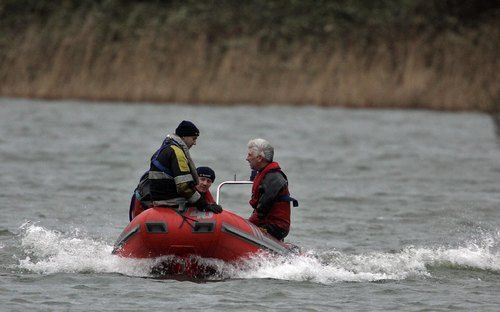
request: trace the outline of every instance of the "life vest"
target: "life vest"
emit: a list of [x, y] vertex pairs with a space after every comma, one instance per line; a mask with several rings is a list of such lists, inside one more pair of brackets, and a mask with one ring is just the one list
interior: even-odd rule
[[[165, 149], [173, 145], [174, 145], [180, 148], [180, 147], [174, 140], [169, 137], [167, 137], [162, 143], [161, 147], [155, 152], [151, 158], [151, 162], [154, 166], [160, 170], [160, 172], [165, 174], [164, 178], [167, 179], [173, 179], [173, 173], [158, 160], [158, 158], [161, 152]], [[158, 179], [161, 178], [161, 174], [156, 178]], [[151, 174], [151, 169], [149, 172], [149, 176], [151, 176]], [[154, 171], [153, 171], [153, 173], [158, 173]]]
[[215, 204], [216, 202], [211, 193], [209, 190], [206, 190], [208, 191], [201, 195], [204, 196], [205, 199], [208, 204]]
[[[200, 199], [200, 195], [194, 188], [198, 179], [196, 172], [193, 168], [195, 168], [185, 146], [182, 146], [183, 143], [177, 140], [175, 136], [171, 135], [166, 138], [159, 149], [155, 152], [151, 158], [151, 168], [145, 173], [138, 186], [135, 192], [136, 197], [147, 207], [154, 206], [165, 206], [178, 207], [185, 206], [186, 202], [193, 203]], [[178, 161], [179, 168], [175, 169], [170, 168], [164, 165], [160, 160], [162, 153], [166, 148], [171, 148]], [[183, 190], [189, 189], [192, 194], [187, 197], [180, 196], [176, 189], [180, 184], [184, 184]], [[164, 195], [153, 195], [160, 189], [168, 193]], [[178, 170], [189, 172], [191, 173], [179, 175]]]
[[270, 224], [274, 225], [288, 233], [290, 225], [290, 201], [294, 202], [294, 206], [298, 205], [298, 202], [294, 199], [290, 197], [288, 186], [285, 186], [280, 192], [276, 200], [273, 204], [268, 214], [263, 218], [259, 218], [258, 213], [256, 209], [258, 205], [261, 194], [260, 193], [260, 187], [266, 175], [271, 172], [279, 172], [288, 182], [286, 175], [281, 170], [277, 162], [272, 162], [255, 176], [252, 188], [252, 196], [249, 203], [254, 209], [249, 221], [259, 226]]

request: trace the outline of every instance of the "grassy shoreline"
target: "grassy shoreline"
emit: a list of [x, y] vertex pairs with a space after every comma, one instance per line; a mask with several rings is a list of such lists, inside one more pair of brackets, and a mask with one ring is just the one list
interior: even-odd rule
[[484, 6], [475, 15], [453, 20], [453, 15], [438, 15], [445, 19], [432, 25], [415, 11], [426, 9], [419, 1], [401, 1], [408, 6], [392, 8], [389, 1], [377, 1], [382, 4], [378, 8], [359, 0], [358, 6], [349, 8], [344, 1], [305, 2], [284, 5], [284, 1], [216, 2], [178, 2], [146, 1], [138, 3], [123, 1], [25, 1], [35, 7], [8, 5], [0, 6], [0, 18], [8, 16], [0, 24], [0, 96], [58, 99], [69, 98], [92, 100], [234, 104], [306, 104], [362, 108], [417, 108], [454, 111], [465, 110], [491, 112], [499, 109], [498, 56], [500, 32], [497, 7]]

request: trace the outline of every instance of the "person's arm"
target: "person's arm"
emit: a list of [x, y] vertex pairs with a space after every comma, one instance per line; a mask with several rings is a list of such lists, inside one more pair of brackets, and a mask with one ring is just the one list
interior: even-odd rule
[[174, 177], [177, 193], [181, 196], [187, 199], [188, 203], [195, 205], [198, 210], [203, 211], [211, 211], [215, 213], [221, 213], [223, 209], [221, 206], [214, 203], [208, 203], [206, 199], [200, 194], [196, 188], [195, 182], [193, 179], [191, 171], [189, 167], [188, 161], [183, 151], [176, 146], [172, 146], [174, 153], [171, 164], [173, 169]]
[[270, 172], [265, 176], [260, 188], [260, 196], [258, 204], [256, 209], [259, 216], [261, 218], [265, 217], [269, 212], [275, 201], [278, 195], [281, 191], [287, 184], [286, 180], [281, 173], [277, 172]]

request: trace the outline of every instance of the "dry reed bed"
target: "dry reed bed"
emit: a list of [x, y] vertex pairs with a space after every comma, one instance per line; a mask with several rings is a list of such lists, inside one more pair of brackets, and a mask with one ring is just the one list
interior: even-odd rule
[[498, 49], [499, 28], [491, 25], [457, 36], [442, 34], [431, 39], [425, 34], [401, 35], [390, 40], [378, 40], [366, 49], [354, 41], [347, 44], [330, 44], [314, 49], [310, 46], [294, 46], [285, 51], [262, 51], [256, 38], [235, 38], [222, 42], [212, 42], [203, 35], [188, 38], [178, 33], [168, 33], [153, 21], [135, 33], [120, 37], [112, 34], [104, 37], [98, 30], [99, 24], [91, 14], [83, 18], [76, 18], [68, 25], [47, 24], [30, 26], [10, 43], [0, 69], [0, 95], [47, 98], [74, 98], [101, 100], [207, 103], [229, 104], [234, 103], [266, 103], [313, 104], [327, 106], [417, 108], [448, 110], [465, 110], [492, 111], [498, 103], [499, 86], [497, 78], [499, 72]]

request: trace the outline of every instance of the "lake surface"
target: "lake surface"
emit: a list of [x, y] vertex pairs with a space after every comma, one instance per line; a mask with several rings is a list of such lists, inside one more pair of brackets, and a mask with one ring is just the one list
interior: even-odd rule
[[[483, 114], [385, 110], [356, 110], [284, 106], [257, 107], [243, 106], [228, 107], [208, 106], [90, 103], [71, 101], [49, 102], [0, 98], [0, 298], [1, 310], [106, 311], [206, 310], [211, 311], [324, 311], [341, 310], [364, 311], [498, 311], [500, 303], [500, 146], [489, 117]], [[226, 265], [218, 276], [207, 280], [162, 279], [151, 275], [151, 262], [124, 259], [111, 255], [113, 243], [127, 224], [129, 199], [153, 152], [182, 119], [193, 120], [202, 132], [197, 144], [191, 151], [196, 164], [211, 166], [216, 172], [215, 185], [225, 180], [247, 179], [246, 142], [255, 137], [267, 138], [275, 147], [275, 157], [288, 175], [292, 195], [300, 200], [300, 207], [293, 209], [291, 234], [285, 239], [301, 246], [306, 251], [302, 256], [252, 259], [241, 269]], [[222, 206], [244, 216], [251, 215], [248, 205], [249, 189], [242, 186], [223, 190]]]

